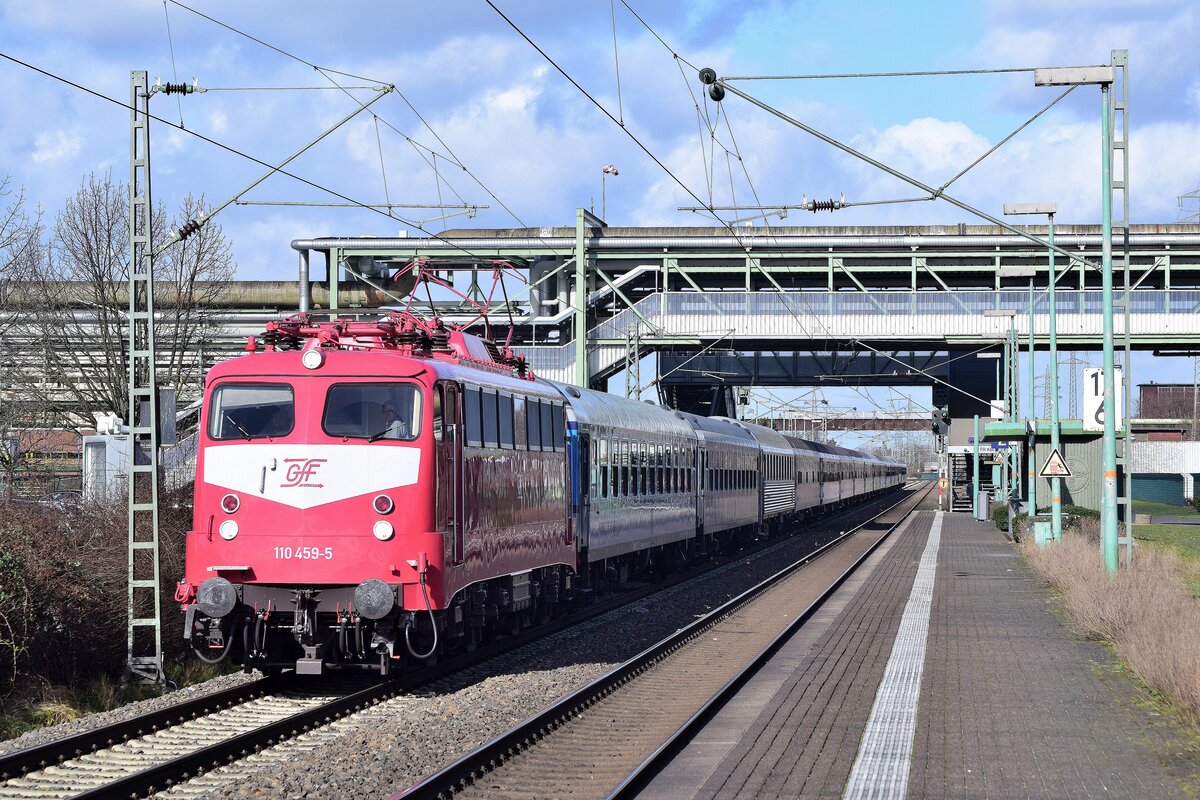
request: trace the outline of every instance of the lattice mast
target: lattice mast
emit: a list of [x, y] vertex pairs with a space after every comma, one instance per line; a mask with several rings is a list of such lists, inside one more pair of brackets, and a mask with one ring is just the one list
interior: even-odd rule
[[159, 556], [157, 392], [154, 329], [152, 209], [149, 137], [149, 89], [146, 71], [131, 72], [131, 132], [128, 297], [128, 396], [129, 438], [128, 521], [128, 608], [126, 680], [159, 683], [165, 680], [162, 661]]

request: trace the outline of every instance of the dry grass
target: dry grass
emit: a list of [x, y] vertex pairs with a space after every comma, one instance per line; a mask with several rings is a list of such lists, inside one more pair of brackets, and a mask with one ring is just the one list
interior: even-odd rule
[[1109, 641], [1134, 672], [1149, 686], [1167, 695], [1195, 721], [1200, 721], [1200, 602], [1190, 596], [1184, 585], [1186, 567], [1174, 552], [1145, 546], [1137, 551], [1132, 567], [1111, 579], [1106, 575], [1095, 543], [1082, 535], [1065, 535], [1061, 542], [1041, 549], [1029, 543], [1024, 550], [1033, 569], [1061, 591], [1068, 613], [1080, 627]]

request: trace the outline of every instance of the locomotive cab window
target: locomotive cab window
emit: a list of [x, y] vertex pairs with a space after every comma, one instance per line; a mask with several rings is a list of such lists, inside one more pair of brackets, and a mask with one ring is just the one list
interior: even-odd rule
[[224, 383], [215, 387], [210, 405], [208, 430], [210, 438], [217, 440], [235, 440], [286, 436], [294, 429], [294, 391], [290, 384]]
[[323, 431], [331, 437], [362, 438], [370, 440], [414, 440], [420, 432], [421, 394], [416, 385], [401, 383], [344, 383], [331, 386], [327, 395], [322, 424]]

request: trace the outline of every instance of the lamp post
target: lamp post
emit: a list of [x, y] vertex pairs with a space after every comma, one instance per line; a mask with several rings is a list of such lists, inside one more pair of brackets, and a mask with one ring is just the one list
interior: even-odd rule
[[[1115, 392], [1112, 250], [1112, 193], [1114, 186], [1112, 171], [1112, 150], [1114, 145], [1111, 121], [1111, 93], [1117, 75], [1113, 65], [1086, 67], [1044, 68], [1035, 70], [1035, 86], [1064, 86], [1099, 85], [1101, 94], [1102, 254], [1101, 263], [1102, 281], [1103, 353], [1104, 357], [1103, 396], [1102, 498], [1101, 518], [1103, 559], [1108, 575], [1115, 575], [1118, 565], [1118, 545]], [[1128, 181], [1128, 175], [1122, 174], [1121, 181]]]
[[[1056, 211], [1056, 203], [1032, 203], [1028, 204], [1006, 204], [1003, 211], [1007, 215], [1046, 214], [1048, 222], [1048, 281], [1049, 319], [1048, 323], [1050, 378], [1051, 449], [1059, 452], [1060, 438], [1058, 372], [1056, 329], [1056, 271], [1054, 243], [1054, 218]], [[1062, 521], [1061, 510], [1061, 477], [1051, 477], [1052, 539], [1061, 540]], [[1030, 385], [1029, 393], [1030, 407], [1029, 417], [1033, 422], [1033, 430], [1036, 435], [1036, 416], [1033, 412], [1034, 401], [1033, 378], [1034, 373], [1033, 358], [1033, 279], [1031, 275], [1029, 286], [1030, 296]], [[1032, 503], [1035, 496], [1036, 466], [1032, 458], [1032, 436], [1029, 468], [1030, 499]], [[1036, 504], [1031, 506], [1030, 514], [1036, 514]]]
[[606, 177], [609, 175], [616, 176], [620, 174], [615, 166], [610, 164], [605, 164], [602, 168], [602, 211], [601, 218], [607, 221], [606, 208]]
[[[1016, 404], [1016, 368], [1015, 319], [1017, 312], [1011, 308], [985, 309], [982, 316], [1008, 319], [1008, 328], [1005, 334], [1003, 357], [1004, 363], [1003, 374], [1003, 382], [998, 388], [1002, 398], [1004, 419], [1007, 420], [1015, 416], [1013, 410]], [[1003, 462], [1000, 495], [1008, 495], [1008, 477], [1011, 466], [1011, 453], [1005, 455]], [[1000, 383], [1001, 370], [998, 363], [997, 382]], [[1014, 486], [1019, 484], [1019, 480], [1014, 480]]]

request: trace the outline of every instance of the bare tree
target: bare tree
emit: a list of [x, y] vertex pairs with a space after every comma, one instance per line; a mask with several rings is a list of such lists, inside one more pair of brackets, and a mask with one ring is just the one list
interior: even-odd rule
[[[160, 384], [174, 386], [181, 400], [200, 391], [205, 369], [204, 351], [211, 355], [215, 348], [203, 346], [219, 334], [218, 318], [202, 311], [219, 304], [228, 294], [235, 271], [230, 245], [219, 226], [209, 222], [189, 237], [168, 248], [155, 262], [156, 308], [162, 315], [158, 325]], [[182, 200], [176, 216], [170, 223], [171, 230], [178, 230], [188, 221], [202, 218], [212, 209], [205, 204], [203, 194], [198, 199], [189, 194]]]
[[12, 498], [15, 475], [19, 468], [19, 446], [22, 429], [28, 426], [29, 410], [23, 401], [21, 373], [21, 359], [14, 357], [21, 347], [16, 309], [23, 304], [29, 285], [28, 279], [43, 255], [41, 213], [28, 211], [23, 189], [13, 190], [9, 175], [0, 181], [0, 265], [0, 339], [7, 343], [8, 354], [0, 360], [0, 474], [3, 480], [3, 493], [6, 498]]
[[[41, 311], [33, 314], [39, 321], [38, 357], [44, 366], [44, 383], [37, 392], [40, 400], [57, 414], [84, 422], [96, 414], [114, 412], [128, 421], [126, 354], [129, 259], [127, 186], [107, 175], [89, 175], [56, 216], [49, 256], [42, 261], [35, 284]], [[234, 271], [229, 246], [219, 225], [209, 222], [192, 236], [166, 249], [155, 261], [158, 365], [158, 384], [175, 387], [181, 394], [198, 392], [202, 369], [197, 354], [217, 331], [204, 308], [226, 290]], [[186, 197], [181, 204], [178, 216], [181, 220], [197, 219], [206, 209], [202, 198]], [[159, 205], [152, 216], [157, 248], [170, 236], [165, 209]]]

